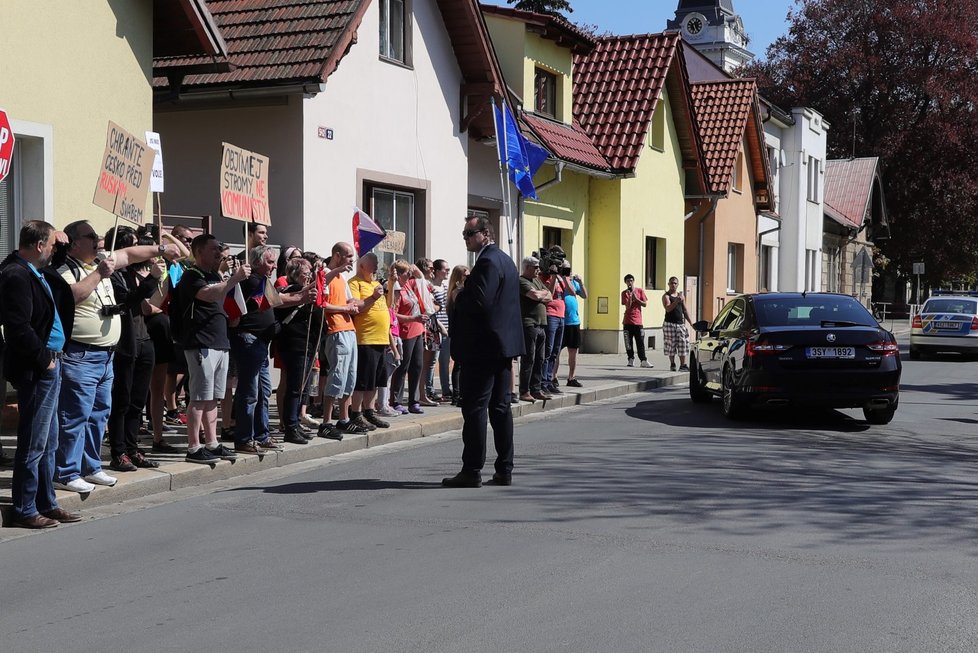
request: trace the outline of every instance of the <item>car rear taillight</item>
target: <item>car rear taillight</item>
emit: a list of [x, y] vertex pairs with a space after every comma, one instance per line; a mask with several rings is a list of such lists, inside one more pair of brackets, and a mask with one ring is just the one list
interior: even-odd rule
[[894, 342], [884, 342], [871, 343], [866, 345], [868, 349], [876, 353], [880, 353], [884, 356], [890, 356], [898, 354], [899, 350], [898, 344]]
[[974, 317], [973, 318], [971, 324], [970, 330], [973, 331], [978, 331], [978, 316]]
[[777, 344], [773, 344], [763, 341], [748, 341], [746, 351], [747, 356], [751, 357], [759, 355], [771, 354], [775, 354], [783, 352], [790, 348], [790, 345]]
[[912, 328], [919, 329], [923, 328], [921, 315], [917, 315], [913, 317], [912, 324]]

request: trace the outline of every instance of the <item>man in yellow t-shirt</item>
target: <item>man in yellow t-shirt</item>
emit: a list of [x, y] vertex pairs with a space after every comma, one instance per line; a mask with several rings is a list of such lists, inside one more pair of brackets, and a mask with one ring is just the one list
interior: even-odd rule
[[386, 387], [388, 381], [385, 360], [385, 353], [391, 343], [390, 328], [390, 311], [384, 296], [384, 287], [374, 278], [379, 265], [376, 254], [367, 253], [358, 260], [357, 274], [349, 283], [352, 300], [358, 305], [359, 311], [353, 318], [357, 340], [357, 377], [351, 407], [351, 422], [369, 430], [389, 427], [389, 423], [377, 417], [373, 409], [378, 388]]

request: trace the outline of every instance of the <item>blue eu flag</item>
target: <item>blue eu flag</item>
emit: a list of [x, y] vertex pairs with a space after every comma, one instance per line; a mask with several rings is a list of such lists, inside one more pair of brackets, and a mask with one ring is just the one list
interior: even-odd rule
[[505, 166], [511, 179], [523, 196], [534, 200], [538, 199], [532, 179], [543, 163], [551, 155], [545, 149], [529, 141], [522, 135], [512, 114], [504, 103], [501, 107], [494, 105], [494, 114], [497, 137], [497, 143], [501, 164]]

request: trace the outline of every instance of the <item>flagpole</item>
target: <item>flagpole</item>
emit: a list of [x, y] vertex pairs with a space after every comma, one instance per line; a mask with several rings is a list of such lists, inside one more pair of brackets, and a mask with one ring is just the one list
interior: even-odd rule
[[511, 202], [507, 177], [508, 169], [508, 146], [506, 136], [504, 109], [505, 111], [505, 103], [497, 109], [495, 97], [491, 97], [493, 109], [494, 123], [496, 132], [497, 152], [499, 162], [503, 209], [508, 230], [510, 256], [513, 257], [513, 239], [511, 217]]

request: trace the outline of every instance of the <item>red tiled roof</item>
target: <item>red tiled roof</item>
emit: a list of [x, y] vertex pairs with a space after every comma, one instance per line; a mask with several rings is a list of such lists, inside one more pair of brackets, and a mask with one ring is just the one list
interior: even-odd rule
[[612, 170], [607, 160], [595, 146], [590, 138], [576, 121], [572, 126], [523, 112], [520, 116], [522, 120], [531, 131], [552, 154], [558, 158], [563, 160], [597, 170], [606, 171]]
[[[237, 69], [226, 73], [188, 75], [183, 81], [183, 87], [222, 85], [266, 85], [302, 82], [324, 82], [348, 47], [370, 1], [366, 0], [208, 0], [207, 5], [227, 44], [230, 61]], [[155, 64], [164, 71], [167, 66], [184, 66], [208, 61], [200, 58], [175, 57], [155, 60]], [[154, 86], [166, 86], [168, 82], [164, 76], [154, 79]]]
[[691, 83], [692, 102], [701, 134], [708, 181], [711, 192], [726, 194], [730, 189], [734, 167], [756, 99], [756, 85], [754, 80], [748, 79]]
[[875, 157], [846, 160], [830, 160], [826, 162], [824, 184], [825, 214], [839, 222], [844, 220], [846, 225], [860, 228], [864, 224], [870, 205], [874, 183], [879, 177], [879, 159]]
[[597, 47], [589, 55], [576, 57], [574, 67], [574, 115], [615, 170], [634, 170], [643, 149], [649, 127], [680, 38], [678, 33], [667, 33], [599, 38]]

